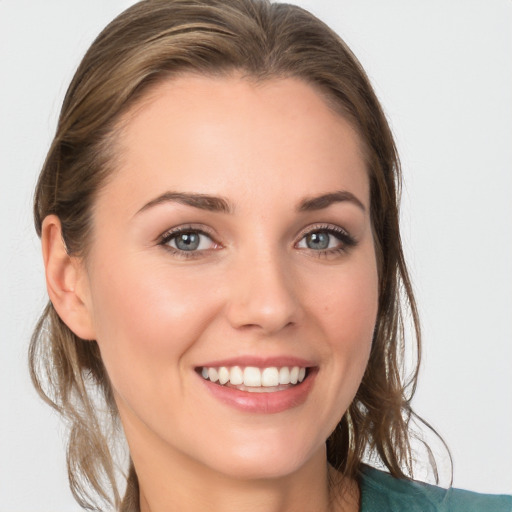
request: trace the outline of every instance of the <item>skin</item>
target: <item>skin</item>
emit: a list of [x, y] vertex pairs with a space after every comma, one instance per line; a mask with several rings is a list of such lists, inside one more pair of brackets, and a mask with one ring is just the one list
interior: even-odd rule
[[[353, 399], [367, 364], [377, 312], [378, 287], [377, 268], [370, 217], [369, 181], [358, 137], [347, 121], [332, 110], [314, 88], [296, 79], [279, 79], [256, 84], [237, 76], [218, 78], [188, 75], [160, 84], [125, 117], [117, 144], [121, 163], [95, 201], [92, 246], [86, 262], [67, 255], [62, 247], [57, 217], [46, 217], [43, 228], [43, 249], [50, 297], [62, 318], [80, 337], [97, 340], [110, 379], [140, 483], [142, 511], [188, 510], [297, 511], [358, 510], [357, 483], [339, 479], [335, 487], [346, 499], [333, 502], [324, 443]], [[245, 356], [271, 357], [296, 356], [313, 362], [318, 372], [305, 403], [274, 414], [245, 412], [221, 402], [209, 393], [195, 369], [208, 361]], [[160, 242], [168, 230], [181, 226], [207, 231], [193, 257], [186, 257]], [[232, 212], [209, 211], [169, 200], [144, 207], [167, 191], [224, 197]], [[345, 230], [356, 242], [352, 247], [330, 234], [328, 253], [308, 246], [306, 235], [327, 227]], [[339, 191], [349, 192], [359, 201], [338, 201], [316, 210], [298, 211], [296, 205], [309, 198]]]

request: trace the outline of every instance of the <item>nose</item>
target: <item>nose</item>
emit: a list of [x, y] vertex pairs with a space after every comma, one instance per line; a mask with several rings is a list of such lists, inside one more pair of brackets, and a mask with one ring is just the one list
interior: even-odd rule
[[229, 287], [230, 295], [227, 307], [227, 316], [230, 323], [236, 329], [251, 328], [267, 335], [276, 333], [287, 327], [297, 323], [300, 316], [301, 307], [296, 293], [298, 282], [285, 258], [279, 256], [275, 250], [273, 254], [269, 251], [262, 254], [241, 259], [236, 263]]

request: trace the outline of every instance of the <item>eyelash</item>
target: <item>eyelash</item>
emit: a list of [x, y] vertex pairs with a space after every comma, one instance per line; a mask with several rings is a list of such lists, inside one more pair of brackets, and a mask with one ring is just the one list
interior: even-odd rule
[[334, 237], [339, 241], [340, 245], [339, 247], [329, 248], [321, 250], [308, 249], [317, 257], [324, 257], [335, 256], [346, 252], [351, 248], [357, 245], [356, 240], [345, 230], [339, 226], [329, 225], [319, 225], [317, 226], [309, 227], [300, 235], [299, 242], [301, 242], [306, 236], [314, 234], [324, 233]]
[[214, 239], [211, 233], [204, 229], [196, 227], [192, 225], [181, 226], [168, 231], [161, 236], [158, 245], [162, 246], [174, 255], [186, 259], [196, 258], [201, 257], [204, 252], [211, 250], [209, 249], [187, 251], [181, 250], [170, 246], [169, 243], [180, 235], [185, 234], [196, 234], [205, 236], [212, 240], [213, 244], [222, 247]]
[[[309, 227], [300, 234], [299, 242], [296, 243], [295, 246], [307, 236], [316, 233], [325, 233], [335, 237], [340, 243], [340, 247], [321, 250], [307, 249], [317, 257], [327, 257], [345, 253], [351, 248], [357, 246], [357, 241], [346, 231], [338, 226], [328, 225], [319, 225]], [[174, 255], [186, 259], [197, 258], [202, 256], [206, 252], [213, 249], [194, 250], [188, 251], [177, 249], [168, 244], [182, 234], [196, 234], [208, 237], [216, 247], [213, 250], [223, 246], [215, 241], [211, 233], [204, 229], [190, 225], [188, 226], [181, 226], [166, 232], [160, 238], [158, 245], [162, 246]]]

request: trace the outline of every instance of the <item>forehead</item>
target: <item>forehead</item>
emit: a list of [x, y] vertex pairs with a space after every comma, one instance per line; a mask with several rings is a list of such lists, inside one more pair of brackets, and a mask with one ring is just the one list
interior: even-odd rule
[[267, 199], [329, 192], [341, 188], [355, 188], [364, 203], [368, 199], [368, 180], [360, 139], [350, 123], [330, 106], [324, 95], [311, 85], [299, 79], [287, 78], [256, 82], [240, 77], [210, 77], [189, 74], [158, 84], [123, 117], [116, 147], [120, 156], [118, 168], [111, 181], [119, 190], [130, 185], [147, 198], [161, 193], [164, 189], [223, 195], [232, 194], [242, 202], [256, 196]]

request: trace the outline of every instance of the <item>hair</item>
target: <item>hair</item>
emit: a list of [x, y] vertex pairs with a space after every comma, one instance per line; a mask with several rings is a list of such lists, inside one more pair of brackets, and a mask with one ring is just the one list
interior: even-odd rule
[[[346, 476], [357, 477], [364, 459], [377, 458], [395, 478], [412, 478], [414, 459], [411, 444], [412, 397], [416, 387], [420, 355], [420, 330], [417, 310], [403, 254], [399, 228], [400, 162], [388, 123], [363, 68], [341, 38], [310, 13], [298, 7], [261, 0], [144, 0], [127, 9], [102, 31], [83, 58], [65, 96], [57, 129], [37, 184], [34, 203], [35, 228], [40, 237], [43, 218], [51, 214], [59, 216], [63, 240], [69, 253], [86, 259], [91, 240], [92, 208], [98, 192], [116, 167], [115, 137], [123, 115], [155, 85], [187, 72], [216, 76], [238, 73], [256, 81], [294, 77], [314, 86], [357, 131], [364, 149], [370, 185], [370, 208], [379, 272], [379, 305], [369, 362], [355, 398], [327, 442], [328, 461]], [[131, 460], [124, 497], [119, 490], [113, 442], [118, 432], [118, 415], [110, 384], [96, 341], [80, 339], [66, 326], [49, 301], [32, 336], [29, 355], [32, 380], [40, 395], [70, 422], [67, 460], [70, 485], [76, 500], [86, 509], [100, 510], [100, 501], [123, 511], [138, 510], [138, 483]], [[416, 359], [408, 375], [404, 370], [404, 322], [407, 316], [412, 320]], [[106, 404], [107, 415], [101, 412], [98, 402]]]

